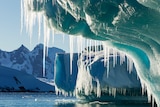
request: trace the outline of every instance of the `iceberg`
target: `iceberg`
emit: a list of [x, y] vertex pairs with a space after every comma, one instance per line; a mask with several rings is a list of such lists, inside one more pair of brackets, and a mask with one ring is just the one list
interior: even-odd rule
[[147, 90], [148, 100], [151, 101], [151, 94], [159, 107], [160, 107], [160, 79], [159, 81], [160, 73], [159, 67], [160, 65], [160, 59], [159, 61], [160, 53], [160, 35], [159, 37], [160, 31], [160, 0], [99, 0], [80, 0], [82, 1], [76, 0], [21, 0], [22, 8], [21, 7], [22, 12], [22, 16], [21, 20], [22, 24], [25, 24], [27, 30], [31, 36], [34, 23], [35, 25], [36, 18], [40, 27], [44, 22], [45, 41], [46, 46], [48, 41], [51, 30], [53, 33], [57, 32], [62, 32], [69, 35], [79, 36], [83, 36], [83, 37], [97, 40], [101, 40], [105, 46], [108, 46], [124, 52], [128, 56], [133, 60], [138, 76], [139, 76], [143, 91]]
[[[130, 63], [130, 67], [131, 67], [132, 64], [132, 68], [128, 67], [128, 62], [132, 62], [131, 59], [127, 58], [124, 54], [117, 53], [117, 57], [112, 56], [114, 51], [110, 52], [110, 56], [106, 58], [108, 64], [109, 62], [109, 66], [104, 66], [105, 63], [104, 54], [103, 50], [95, 52], [91, 51], [89, 55], [85, 50], [80, 56], [77, 52], [73, 54], [72, 70], [73, 70], [72, 74], [70, 74], [70, 55], [66, 53], [67, 54], [58, 54], [56, 55], [55, 64], [55, 86], [58, 94], [63, 93], [61, 94], [68, 95], [74, 95], [74, 94], [79, 98], [88, 101], [96, 101], [119, 102], [123, 103], [126, 102], [136, 102], [148, 103], [146, 93], [142, 93], [145, 95], [142, 95], [141, 86], [140, 80], [139, 79], [135, 68], [133, 63]], [[120, 58], [122, 58], [123, 56], [123, 62], [121, 62]], [[116, 57], [116, 63], [114, 61]]]

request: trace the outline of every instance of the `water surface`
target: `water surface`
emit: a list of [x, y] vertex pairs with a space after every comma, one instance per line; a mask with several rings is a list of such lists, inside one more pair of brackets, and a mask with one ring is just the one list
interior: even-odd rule
[[0, 93], [0, 107], [150, 107], [150, 104], [118, 104], [103, 102], [97, 102], [99, 101], [91, 102], [86, 102], [79, 100], [74, 97], [70, 97], [58, 96], [52, 93]]

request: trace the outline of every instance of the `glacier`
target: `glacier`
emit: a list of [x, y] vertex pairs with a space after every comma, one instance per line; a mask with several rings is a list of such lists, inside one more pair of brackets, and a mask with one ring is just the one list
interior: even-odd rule
[[22, 25], [26, 25], [26, 29], [31, 37], [33, 27], [37, 21], [39, 28], [41, 32], [42, 21], [43, 22], [45, 43], [47, 46], [47, 42], [49, 39], [50, 33], [61, 32], [69, 35], [78, 36], [83, 36], [83, 37], [97, 40], [101, 40], [105, 46], [111, 47], [123, 52], [133, 60], [138, 76], [139, 76], [143, 91], [147, 90], [148, 99], [150, 102], [151, 94], [159, 107], [160, 107], [160, 85], [159, 87], [160, 81], [159, 79], [160, 75], [160, 69], [159, 71], [160, 61], [159, 59], [160, 55], [160, 29], [160, 1], [158, 0], [97, 0], [36, 0], [21, 0], [21, 15], [22, 13], [21, 21]]

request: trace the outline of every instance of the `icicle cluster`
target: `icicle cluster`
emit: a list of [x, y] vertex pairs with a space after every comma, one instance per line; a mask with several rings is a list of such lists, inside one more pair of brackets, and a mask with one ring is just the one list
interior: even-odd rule
[[[25, 26], [26, 30], [29, 34], [30, 38], [30, 45], [32, 41], [32, 39], [33, 31], [32, 31], [34, 27], [37, 27], [36, 24], [38, 24], [38, 39], [40, 42], [40, 40], [42, 33], [41, 35], [42, 31], [44, 33], [43, 35], [44, 39], [43, 56], [43, 77], [45, 77], [45, 58], [48, 53], [48, 45], [50, 40], [51, 34], [54, 35], [55, 29], [51, 27], [49, 22], [48, 22], [46, 18], [43, 14], [43, 11], [38, 12], [34, 10], [34, 6], [33, 1], [35, 0], [21, 0], [21, 33], [23, 29], [23, 26]], [[45, 1], [47, 0], [38, 0], [38, 2], [43, 3], [47, 2]]]
[[[101, 96], [101, 92], [105, 90], [100, 87], [102, 86], [101, 85], [98, 79], [91, 76], [90, 71], [91, 64], [92, 64], [98, 60], [98, 59], [103, 58], [104, 60], [104, 67], [106, 67], [106, 74], [107, 74], [106, 78], [109, 76], [110, 68], [111, 65], [114, 67], [112, 68], [116, 67], [117, 63], [118, 64], [122, 65], [127, 59], [127, 67], [126, 69], [130, 74], [133, 70], [133, 60], [125, 54], [124, 53], [112, 48], [108, 47], [101, 42], [93, 41], [87, 40], [86, 42], [86, 46], [88, 46], [81, 54], [81, 56], [82, 58], [79, 58], [79, 63], [78, 67], [79, 67], [78, 71], [78, 75], [77, 80], [75, 91], [76, 95], [82, 94], [87, 95], [92, 95], [93, 93], [97, 95], [97, 97], [99, 97]], [[123, 93], [121, 94], [125, 94], [125, 90], [127, 89], [122, 89], [110, 88], [109, 86], [109, 89], [106, 89], [107, 93], [108, 91], [110, 95], [115, 96], [117, 91]], [[112, 64], [111, 64], [110, 63], [111, 58], [113, 58]], [[120, 58], [119, 63], [117, 59], [117, 58], [119, 57]], [[97, 85], [93, 84], [93, 81], [96, 82]], [[87, 58], [85, 59], [81, 59], [85, 57], [84, 56]]]

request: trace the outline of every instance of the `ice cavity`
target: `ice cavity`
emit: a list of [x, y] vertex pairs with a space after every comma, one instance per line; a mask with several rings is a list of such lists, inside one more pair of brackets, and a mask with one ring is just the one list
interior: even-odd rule
[[[117, 27], [113, 28], [114, 29], [108, 27], [107, 23], [98, 23], [95, 16], [90, 17], [89, 14], [83, 14], [80, 10], [78, 6], [77, 7], [69, 0], [64, 1], [60, 0], [52, 0], [52, 5], [56, 5], [56, 1], [60, 5], [66, 9], [66, 14], [71, 14], [76, 20], [77, 21], [81, 19], [81, 18], [86, 19], [86, 21], [90, 28], [89, 29], [89, 30], [93, 31], [88, 33], [94, 33], [93, 35], [96, 36], [96, 40], [100, 38], [106, 40], [114, 40], [119, 42], [123, 41], [120, 36], [118, 36], [114, 39], [114, 35], [119, 35], [120, 32], [122, 34], [122, 38], [124, 37], [124, 39], [128, 39], [128, 34], [128, 33], [132, 33], [129, 37], [133, 37], [133, 40], [138, 39], [138, 41], [128, 41], [123, 44], [135, 45], [139, 48], [145, 49], [144, 50], [150, 58], [150, 62], [152, 62], [152, 66], [151, 70], [148, 68], [145, 69], [146, 66], [143, 66], [143, 61], [134, 55], [133, 54], [128, 52], [128, 54], [131, 54], [132, 56], [131, 57], [135, 63], [136, 68], [140, 77], [141, 83], [146, 85], [142, 85], [143, 87], [147, 87], [148, 93], [149, 98], [150, 97], [152, 93], [155, 99], [159, 106], [160, 105], [159, 96], [159, 86], [156, 85], [159, 84], [158, 79], [154, 79], [156, 78], [155, 73], [159, 74], [158, 71], [159, 62], [158, 57], [159, 55], [157, 51], [158, 51], [158, 47], [156, 43], [159, 43], [157, 39], [154, 38], [150, 40], [151, 39], [147, 35], [143, 35], [143, 34], [146, 30], [144, 29], [148, 29], [149, 24], [142, 26], [144, 31], [144, 32], [142, 31], [137, 29], [129, 31], [127, 31], [131, 29], [124, 28], [120, 29], [117, 30]], [[43, 46], [47, 46], [47, 41], [49, 40], [50, 34], [53, 30], [53, 36], [56, 30], [50, 26], [50, 19], [48, 19], [43, 15], [44, 11], [38, 8], [34, 11], [34, 6], [36, 2], [40, 3], [41, 5], [50, 0], [21, 0], [21, 15], [22, 13], [21, 23], [26, 26], [27, 32], [29, 32], [30, 37], [32, 38], [32, 30], [35, 23], [36, 25], [36, 20], [39, 25], [38, 29], [41, 29], [41, 25], [43, 26], [44, 32], [44, 41], [45, 45]], [[112, 22], [113, 25], [120, 24], [124, 24], [123, 22], [130, 25], [131, 24], [126, 22], [132, 22], [132, 18], [129, 18], [135, 14], [137, 9], [127, 4], [125, 4], [127, 0], [124, 0], [124, 4], [123, 2], [122, 5], [119, 5], [119, 12]], [[62, 24], [61, 20], [64, 21], [62, 16], [60, 12], [62, 11], [58, 10], [57, 11], [56, 22], [57, 26], [56, 28], [62, 31], [69, 33], [73, 33], [75, 32], [70, 32], [70, 30], [62, 29]], [[158, 2], [149, 2], [152, 0], [137, 0], [139, 3], [148, 5], [152, 7], [152, 9], [155, 5], [155, 8], [156, 8]], [[123, 45], [119, 46], [115, 43], [116, 44], [112, 43], [113, 47], [116, 47], [122, 50], [124, 49], [120, 47], [122, 46], [126, 49], [124, 51], [127, 53], [127, 48], [130, 50], [127, 45]], [[95, 35], [102, 35], [100, 34], [109, 35], [108, 37], [101, 37]], [[148, 76], [149, 75], [148, 71], [153, 71], [154, 75]], [[151, 35], [156, 30], [152, 29], [151, 28], [151, 33], [148, 35]], [[150, 20], [151, 22], [159, 22], [156, 20]], [[47, 49], [45, 47], [43, 52], [46, 53]], [[76, 26], [70, 26], [69, 29], [71, 29], [75, 27]], [[129, 69], [132, 68], [132, 65], [127, 68]], [[91, 3], [88, 0], [86, 4], [87, 4]], [[83, 36], [87, 33], [82, 32]], [[146, 44], [148, 46], [149, 44], [149, 47], [145, 48]], [[150, 4], [155, 4], [153, 6], [149, 5]], [[147, 8], [140, 8], [145, 10]], [[39, 30], [39, 34], [41, 34], [41, 31]], [[45, 55], [44, 53], [44, 61], [45, 59]], [[106, 58], [104, 62], [107, 62]], [[134, 19], [133, 21], [132, 25], [133, 23], [134, 25]], [[155, 43], [154, 40], [158, 42]], [[106, 55], [105, 57], [109, 54], [104, 54]], [[116, 63], [116, 58], [114, 60]], [[108, 72], [107, 76], [108, 74], [109, 76], [109, 70]], [[153, 23], [153, 28], [154, 28], [154, 24]], [[132, 55], [133, 56], [135, 56], [133, 59]], [[131, 19], [131, 21], [127, 20]], [[137, 28], [141, 27], [141, 25]], [[133, 28], [135, 27], [133, 24]], [[84, 31], [86, 31], [88, 34], [87, 30]], [[105, 32], [102, 31], [105, 30]], [[90, 42], [87, 43], [90, 44]], [[148, 64], [147, 67], [149, 67]], [[92, 23], [95, 22], [97, 23]], [[139, 37], [136, 36], [138, 35]], [[91, 61], [91, 56], [90, 59]], [[142, 63], [137, 63], [140, 62]]]
[[[82, 38], [83, 37], [79, 36], [76, 38], [77, 46], [77, 51], [82, 55], [81, 51], [82, 52], [84, 48], [88, 47], [87, 52], [86, 50], [85, 54], [88, 58], [85, 60], [85, 64], [80, 64], [79, 69], [77, 85], [76, 84], [77, 89], [81, 89], [85, 86], [86, 86], [85, 93], [89, 94], [93, 88], [92, 83], [92, 76], [91, 76], [89, 71], [91, 64], [92, 64], [101, 57], [103, 56], [104, 58], [104, 66], [108, 66], [106, 68], [106, 73], [107, 77], [108, 77], [110, 70], [109, 57], [112, 56], [113, 60], [113, 67], [115, 67], [117, 62], [117, 57], [118, 53], [117, 50], [110, 49], [108, 46], [107, 48], [105, 44], [104, 46], [103, 43], [99, 41], [94, 41]], [[26, 27], [26, 31], [28, 32], [31, 39], [32, 39], [32, 32], [34, 25], [35, 27], [37, 23], [38, 25], [38, 33], [39, 37], [38, 40], [41, 36], [42, 28], [43, 30], [44, 43], [44, 47], [43, 54], [44, 52], [43, 61], [43, 66], [45, 69], [45, 56], [47, 55], [47, 51], [48, 43], [50, 39], [50, 36], [54, 35], [56, 33], [61, 33], [52, 27], [50, 21], [48, 21], [49, 19], [43, 15], [44, 13], [43, 9], [37, 10], [39, 9], [38, 6], [36, 11], [34, 7], [36, 1], [41, 4], [45, 3], [47, 1], [45, 0], [21, 0], [21, 28], [22, 30], [24, 25]], [[57, 2], [60, 4], [65, 6], [67, 10], [65, 11], [72, 13], [73, 11], [77, 11], [72, 15], [77, 19], [75, 20], [79, 20], [80, 16], [80, 10], [72, 5], [72, 3], [68, 1], [66, 2], [61, 2], [58, 0]], [[70, 69], [70, 75], [72, 75], [72, 66], [74, 43], [75, 37], [70, 36]], [[127, 63], [127, 69], [130, 73], [132, 71], [133, 67], [133, 62], [132, 60], [128, 60]], [[97, 85], [97, 96], [101, 97], [100, 96], [101, 91], [100, 87], [100, 84], [98, 79], [93, 79], [96, 81]], [[99, 45], [103, 45], [104, 51], [102, 56], [97, 55], [97, 53], [95, 52], [91, 52], [89, 51], [95, 50], [95, 51], [102, 50], [99, 48], [103, 48]], [[122, 57], [120, 57], [120, 66], [125, 60], [125, 54], [121, 53], [118, 54]], [[92, 22], [89, 16], [86, 13], [85, 17], [87, 18], [87, 21], [91, 26]], [[60, 19], [62, 18], [59, 16], [57, 16], [57, 26], [61, 26]], [[72, 7], [71, 9], [67, 8], [67, 3], [69, 3], [70, 7]], [[54, 0], [52, 1], [54, 6], [55, 4], [56, 6], [56, 1]], [[84, 76], [85, 74], [87, 78], [85, 79], [80, 76]], [[81, 58], [79, 59], [81, 63], [83, 62]], [[43, 76], [45, 76], [45, 71], [44, 69]], [[93, 61], [93, 56], [96, 56]], [[105, 23], [103, 26], [106, 27]], [[93, 45], [95, 46], [93, 47], [91, 47]], [[90, 47], [90, 50], [88, 50], [89, 48]], [[84, 71], [86, 72], [81, 72]]]

